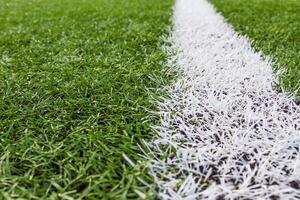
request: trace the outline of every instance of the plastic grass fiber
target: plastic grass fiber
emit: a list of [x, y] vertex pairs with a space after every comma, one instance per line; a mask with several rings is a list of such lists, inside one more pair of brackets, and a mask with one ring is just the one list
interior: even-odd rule
[[170, 56], [170, 66], [183, 73], [174, 84], [164, 87], [168, 94], [157, 103], [160, 110], [157, 114], [161, 119], [161, 124], [153, 128], [159, 133], [156, 138], [147, 144], [151, 152], [147, 156], [152, 157], [150, 168], [159, 190], [159, 196], [165, 199], [289, 199], [300, 198], [300, 156], [299, 152], [300, 140], [300, 107], [295, 104], [293, 97], [288, 96], [285, 92], [278, 93], [272, 88], [277, 81], [272, 71], [273, 62], [260, 53], [253, 50], [250, 45], [248, 39], [235, 33], [230, 25], [224, 22], [223, 17], [215, 12], [214, 8], [205, 0], [177, 0], [174, 10], [174, 28], [170, 40], [171, 46], [166, 49]]
[[[124, 199], [151, 196], [152, 190], [145, 187], [141, 180], [152, 183], [145, 167], [139, 165], [131, 166], [127, 164], [124, 154], [136, 163], [140, 160], [138, 143], [143, 139], [151, 138], [149, 126], [156, 122], [147, 118], [149, 109], [154, 109], [154, 105], [150, 102], [149, 90], [152, 96], [162, 83], [166, 81], [163, 71], [163, 63], [166, 59], [166, 55], [161, 49], [164, 34], [168, 33], [172, 0], [5, 0], [0, 0], [0, 199]], [[154, 81], [154, 77], [160, 77], [162, 82]]]

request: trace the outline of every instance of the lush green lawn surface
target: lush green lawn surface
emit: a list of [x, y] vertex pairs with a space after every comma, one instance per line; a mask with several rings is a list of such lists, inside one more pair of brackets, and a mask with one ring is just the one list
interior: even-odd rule
[[137, 176], [147, 179], [145, 170], [133, 169], [123, 159], [122, 152], [135, 161], [139, 159], [137, 142], [150, 137], [149, 126], [152, 122], [143, 119], [154, 106], [150, 103], [146, 88], [158, 88], [160, 83], [152, 80], [150, 76], [162, 76], [162, 62], [166, 57], [160, 49], [163, 40], [161, 36], [167, 32], [171, 10], [172, 0], [166, 0], [15, 0], [0, 0], [0, 199], [7, 197], [60, 199], [64, 197], [96, 199], [113, 199], [137, 197], [136, 190], [147, 192], [137, 180]]
[[[287, 69], [283, 81], [283, 86], [290, 92], [294, 92], [300, 85], [300, 0], [210, 0], [215, 6], [217, 10], [222, 13], [225, 17], [233, 26], [239, 32], [250, 37], [253, 42], [254, 47], [258, 50], [261, 50], [264, 54], [273, 58], [282, 68]], [[296, 96], [300, 97], [300, 90]]]

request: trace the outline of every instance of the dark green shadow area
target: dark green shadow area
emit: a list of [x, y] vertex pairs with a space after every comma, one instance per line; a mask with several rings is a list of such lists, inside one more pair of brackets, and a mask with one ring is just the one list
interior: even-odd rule
[[[255, 49], [262, 51], [266, 55], [270, 56], [273, 60], [279, 64], [276, 68], [279, 66], [287, 70], [282, 80], [283, 85], [286, 90], [293, 93], [300, 85], [300, 0], [210, 0], [219, 12], [234, 26], [235, 30], [247, 36], [253, 41], [252, 43]], [[300, 98], [300, 91], [297, 94], [298, 101]]]
[[145, 193], [149, 192], [137, 180], [138, 176], [151, 183], [145, 169], [131, 168], [122, 157], [122, 152], [134, 161], [141, 159], [138, 154], [140, 151], [137, 145], [141, 140], [151, 138], [149, 127], [153, 120], [144, 121], [149, 109], [154, 109], [154, 105], [150, 103], [146, 88], [158, 88], [161, 83], [153, 80], [151, 76], [164, 77], [163, 66], [166, 56], [161, 49], [163, 42], [162, 36], [167, 33], [167, 29], [170, 24], [172, 0], [11, 0], [0, 0], [0, 198], [51, 199], [66, 199], [70, 197], [77, 199], [113, 199], [138, 198], [135, 189]]

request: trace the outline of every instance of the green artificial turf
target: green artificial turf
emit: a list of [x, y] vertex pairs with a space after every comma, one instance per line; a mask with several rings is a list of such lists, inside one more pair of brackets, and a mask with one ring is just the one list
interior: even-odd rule
[[171, 0], [25, 0], [0, 0], [0, 175], [0, 198], [49, 199], [106, 199], [137, 198], [137, 191], [148, 192], [136, 178], [140, 177], [149, 182], [145, 169], [128, 165], [122, 155], [124, 153], [135, 162], [140, 159], [137, 143], [144, 139], [150, 138], [149, 126], [153, 121], [144, 118], [154, 106], [149, 102], [148, 88], [158, 88], [161, 83], [150, 77], [165, 77], [162, 71], [165, 55], [160, 48], [163, 41], [162, 36], [167, 33], [172, 4]]
[[264, 54], [269, 56], [278, 64], [275, 69], [279, 67], [286, 70], [286, 71], [282, 79], [282, 83], [285, 89], [290, 92], [295, 92], [300, 101], [300, 91], [296, 92], [300, 85], [300, 0], [210, 0], [215, 6], [217, 10], [222, 13], [229, 22], [233, 25], [236, 30], [244, 35], [247, 35], [252, 41], [253, 46], [258, 50], [262, 51]]

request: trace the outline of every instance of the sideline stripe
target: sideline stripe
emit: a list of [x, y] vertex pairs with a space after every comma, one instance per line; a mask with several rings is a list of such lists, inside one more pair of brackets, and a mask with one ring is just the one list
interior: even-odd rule
[[272, 62], [259, 53], [252, 49], [248, 40], [234, 32], [231, 26], [226, 23], [221, 15], [217, 14], [212, 6], [206, 0], [176, 0], [173, 22], [174, 28], [171, 39], [172, 45], [167, 51], [177, 51], [176, 55], [170, 56], [170, 61], [183, 72], [183, 76], [174, 84], [166, 87], [168, 97], [157, 103], [160, 110], [157, 114], [161, 117], [161, 125], [153, 128], [159, 133], [154, 140], [147, 144], [152, 151], [149, 156], [154, 157], [150, 166], [150, 170], [159, 189], [159, 196], [165, 199], [233, 199], [237, 198], [260, 199], [294, 199], [300, 196], [300, 156], [299, 152], [300, 142], [300, 109], [290, 97], [283, 93], [278, 93], [272, 89], [277, 80], [272, 72]]

